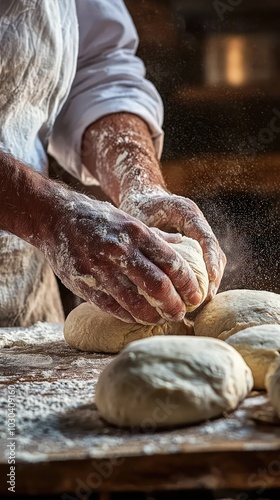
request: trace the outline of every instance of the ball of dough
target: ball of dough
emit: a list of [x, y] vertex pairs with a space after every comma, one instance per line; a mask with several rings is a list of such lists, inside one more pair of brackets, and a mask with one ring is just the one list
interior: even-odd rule
[[[166, 323], [162, 325], [145, 325], [133, 323], [125, 323], [111, 315], [90, 304], [81, 304], [70, 313], [65, 321], [64, 330], [64, 336], [66, 341], [71, 347], [86, 351], [108, 353], [117, 353], [132, 341], [156, 335], [185, 335], [194, 333], [192, 327], [188, 321], [177, 323]], [[205, 264], [203, 258], [202, 250], [198, 242], [190, 238], [183, 237], [182, 242], [178, 244], [168, 244], [181, 254], [188, 262], [192, 268], [197, 278], [202, 295], [202, 303], [205, 299], [208, 291], [208, 276]], [[187, 305], [187, 310], [192, 312], [197, 306]], [[148, 300], [153, 305], [152, 300], [139, 290]]]
[[67, 343], [72, 347], [83, 351], [107, 353], [117, 353], [132, 341], [156, 335], [187, 335], [194, 332], [191, 327], [183, 322], [177, 323], [165, 323], [162, 325], [145, 325], [134, 323], [126, 323], [103, 311], [93, 305], [87, 303], [83, 303], [73, 310], [68, 316], [64, 325], [64, 337]]
[[228, 338], [226, 342], [237, 350], [241, 355], [249, 367], [251, 369], [254, 381], [254, 389], [265, 390], [265, 378], [273, 362], [279, 357], [280, 343], [280, 325], [275, 325], [263, 325], [251, 327], [236, 333]]
[[253, 383], [251, 371], [237, 351], [225, 343], [216, 339], [173, 336], [175, 337], [155, 337], [134, 342], [125, 348], [103, 371], [97, 383], [95, 401], [101, 416], [110, 423], [120, 426], [139, 427], [144, 430], [194, 423], [221, 415], [225, 412], [236, 408], [239, 402], [245, 398], [252, 387]]
[[230, 290], [218, 294], [207, 304], [197, 316], [194, 323], [195, 335], [213, 337], [225, 340], [235, 333], [248, 327], [266, 324], [280, 324], [280, 295], [267, 291], [245, 290]]
[[203, 303], [206, 297], [208, 292], [209, 282], [206, 266], [204, 261], [202, 249], [200, 245], [197, 241], [187, 237], [183, 237], [182, 242], [177, 244], [173, 244], [169, 243], [169, 246], [175, 250], [188, 262], [194, 273], [198, 282], [200, 291], [202, 295], [201, 303], [194, 306], [195, 305], [186, 304], [187, 312], [191, 312], [195, 310], [199, 305]]
[[[202, 304], [206, 297], [208, 292], [209, 282], [206, 266], [204, 261], [202, 249], [199, 243], [195, 240], [188, 238], [184, 236], [180, 243], [168, 243], [168, 245], [181, 255], [189, 264], [193, 271], [197, 279], [202, 296], [201, 302], [196, 305], [185, 304], [187, 312], [191, 312], [195, 310], [201, 304]], [[158, 301], [156, 301], [142, 290], [138, 287], [138, 293], [144, 296], [149, 303], [161, 314], [161, 310]]]
[[280, 359], [278, 358], [271, 366], [268, 373], [266, 377], [265, 384], [268, 394], [269, 399], [278, 418], [280, 418]]

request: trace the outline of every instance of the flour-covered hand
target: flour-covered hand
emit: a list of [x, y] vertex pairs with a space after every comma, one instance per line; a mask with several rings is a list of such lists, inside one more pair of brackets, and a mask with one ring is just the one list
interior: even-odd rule
[[129, 193], [123, 197], [120, 207], [123, 210], [137, 218], [149, 226], [154, 226], [167, 231], [178, 231], [184, 235], [198, 241], [201, 245], [209, 277], [208, 301], [216, 294], [223, 274], [226, 263], [226, 258], [224, 253], [220, 247], [218, 241], [203, 214], [196, 204], [190, 199], [180, 196], [170, 194], [163, 189], [159, 188], [155, 190], [147, 190], [145, 194], [135, 192]]
[[157, 324], [165, 320], [178, 321], [182, 320], [186, 311], [185, 303], [197, 305], [201, 298], [198, 283], [192, 270], [186, 261], [168, 245], [167, 241], [178, 242], [182, 239], [180, 235], [165, 235], [148, 227], [143, 223], [110, 204], [91, 199], [86, 196], [62, 189], [64, 195], [58, 199], [60, 218], [52, 229], [52, 238], [41, 246], [53, 269], [67, 287], [87, 301], [95, 304], [104, 310], [127, 322], [133, 322]]

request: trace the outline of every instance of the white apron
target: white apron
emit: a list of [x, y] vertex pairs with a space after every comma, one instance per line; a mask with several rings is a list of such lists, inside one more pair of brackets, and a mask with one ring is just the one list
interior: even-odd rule
[[[40, 171], [47, 174], [47, 160], [46, 151], [47, 141], [55, 119], [67, 96], [75, 74], [78, 48], [78, 30], [75, 0], [1, 0], [0, 5], [0, 148]], [[37, 321], [63, 322], [63, 313], [56, 280], [44, 256], [35, 248], [13, 235], [0, 231], [0, 326], [28, 326]]]

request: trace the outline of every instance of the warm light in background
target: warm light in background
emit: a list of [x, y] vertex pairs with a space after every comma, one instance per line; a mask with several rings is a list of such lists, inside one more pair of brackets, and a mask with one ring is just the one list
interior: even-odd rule
[[205, 39], [204, 46], [204, 67], [205, 83], [209, 85], [227, 85], [232, 86], [251, 85], [255, 85], [260, 82], [270, 81], [274, 77], [276, 70], [276, 62], [274, 57], [275, 35], [263, 34], [211, 34]]
[[240, 37], [229, 37], [227, 41], [227, 50], [225, 54], [226, 63], [225, 68], [227, 82], [232, 85], [238, 85], [242, 84], [245, 78], [244, 50], [244, 40]]

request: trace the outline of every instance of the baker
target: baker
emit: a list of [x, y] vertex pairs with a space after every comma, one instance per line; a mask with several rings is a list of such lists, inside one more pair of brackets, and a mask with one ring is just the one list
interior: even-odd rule
[[[1, 49], [0, 74], [0, 326], [29, 325], [37, 321], [63, 321], [63, 312], [53, 271], [59, 276], [64, 284], [77, 295], [125, 321], [143, 321], [157, 324], [166, 320], [179, 321], [185, 313], [185, 304], [197, 304], [201, 298], [197, 281], [188, 265], [167, 243], [181, 240], [180, 233], [198, 240], [202, 247], [210, 282], [208, 297], [213, 297], [220, 283], [225, 263], [225, 257], [208, 223], [195, 203], [188, 199], [171, 194], [166, 189], [159, 164], [163, 138], [161, 126], [163, 118], [162, 102], [153, 85], [146, 80], [143, 63], [135, 56], [138, 40], [134, 26], [122, 0], [0, 0], [0, 27]], [[115, 206], [77, 193], [47, 177], [48, 168], [47, 151], [61, 165], [85, 185], [100, 184]], [[154, 227], [174, 233], [169, 235], [150, 228]]]

